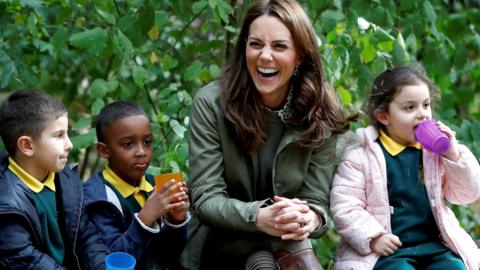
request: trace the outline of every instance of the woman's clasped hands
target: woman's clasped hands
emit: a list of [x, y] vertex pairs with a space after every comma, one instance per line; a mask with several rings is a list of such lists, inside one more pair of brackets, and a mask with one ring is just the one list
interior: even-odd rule
[[281, 237], [282, 240], [304, 240], [319, 226], [319, 220], [317, 214], [311, 210], [307, 204], [307, 202], [296, 198], [292, 199], [276, 196], [274, 196], [274, 203], [257, 211], [257, 227], [264, 232], [273, 236]]

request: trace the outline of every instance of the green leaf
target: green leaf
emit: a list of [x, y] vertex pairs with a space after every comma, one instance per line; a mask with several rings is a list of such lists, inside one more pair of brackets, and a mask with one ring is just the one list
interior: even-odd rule
[[209, 72], [211, 77], [213, 78], [217, 78], [219, 75], [220, 77], [221, 71], [218, 65], [214, 64], [211, 64], [209, 67]]
[[393, 50], [394, 42], [392, 41], [388, 41], [384, 42], [381, 42], [377, 44], [377, 47], [381, 50], [385, 52], [391, 52]]
[[104, 97], [108, 92], [112, 92], [117, 88], [118, 84], [119, 83], [115, 80], [108, 81], [108, 82], [103, 79], [95, 79], [92, 83], [89, 89], [94, 95], [95, 97], [100, 98]]
[[376, 49], [372, 46], [370, 42], [368, 42], [364, 48], [363, 48], [361, 53], [360, 56], [362, 60], [364, 63], [368, 63], [370, 62], [376, 57], [377, 53]]
[[148, 77], [148, 71], [144, 68], [140, 66], [134, 66], [133, 69], [133, 78], [134, 82], [138, 87], [143, 88], [144, 85]]
[[54, 48], [52, 44], [38, 39], [34, 39], [33, 41], [33, 45], [41, 52], [48, 52], [50, 56], [53, 56]]
[[[45, 1], [37, 0], [21, 0], [20, 3], [21, 6], [24, 7], [28, 6], [32, 8], [38, 14], [42, 16], [45, 16], [45, 12], [43, 7], [41, 3]], [[10, 1], [6, 1], [7, 3]], [[15, 2], [17, 2], [16, 0]]]
[[346, 90], [343, 86], [339, 86], [337, 89], [337, 92], [340, 94], [342, 105], [347, 105], [352, 103], [352, 97], [349, 91]]
[[99, 114], [101, 110], [105, 105], [104, 101], [100, 98], [97, 98], [92, 105], [91, 110], [91, 111], [93, 115], [97, 115]]
[[17, 72], [15, 65], [15, 64], [11, 59], [6, 53], [6, 52], [1, 49], [0, 50], [0, 88], [2, 88], [6, 87], [9, 83], [13, 75], [13, 74]]
[[155, 11], [155, 25], [160, 29], [169, 21], [168, 14], [168, 13], [162, 10], [160, 11]]
[[78, 130], [85, 127], [90, 126], [92, 122], [92, 119], [90, 118], [82, 118], [78, 120], [72, 125], [72, 130]]
[[67, 28], [63, 27], [59, 27], [57, 31], [53, 34], [50, 40], [51, 43], [57, 52], [58, 53], [62, 51], [67, 45], [68, 41], [68, 32]]
[[400, 33], [399, 32], [393, 48], [392, 56], [394, 64], [404, 64], [408, 62], [409, 60], [409, 56], [406, 50], [406, 48], [405, 43], [402, 34]]
[[115, 25], [116, 23], [116, 17], [112, 14], [108, 12], [106, 12], [100, 9], [98, 9], [96, 10], [98, 14], [110, 24]]
[[181, 171], [179, 166], [177, 162], [173, 160], [169, 162], [169, 166], [170, 166], [172, 172], [179, 172]]
[[198, 78], [202, 72], [202, 63], [198, 61], [195, 61], [194, 63], [187, 68], [183, 76], [184, 80], [189, 81], [190, 81], [194, 80]]
[[437, 16], [435, 11], [431, 3], [428, 0], [423, 3], [423, 7], [427, 18], [432, 25], [434, 25], [437, 19]]
[[337, 39], [337, 35], [336, 31], [330, 31], [327, 35], [327, 41], [328, 43], [332, 43]]
[[238, 29], [230, 25], [226, 25], [225, 28], [226, 31], [233, 33], [238, 33]]
[[151, 165], [147, 168], [146, 173], [152, 175], [157, 175], [161, 174], [161, 169], [160, 167], [156, 167], [156, 166]]
[[160, 112], [159, 112], [157, 116], [156, 117], [157, 122], [163, 125], [164, 124], [166, 124], [169, 120], [170, 118], [166, 115]]
[[172, 69], [178, 66], [179, 63], [177, 59], [173, 58], [168, 54], [165, 54], [162, 60], [163, 69], [167, 71]]
[[184, 136], [184, 134], [187, 129], [178, 122], [178, 121], [174, 119], [169, 122], [169, 124], [170, 126], [174, 132], [179, 138], [183, 138]]
[[229, 20], [229, 15], [231, 12], [231, 8], [229, 4], [227, 2], [223, 1], [219, 1], [218, 4], [217, 8], [218, 12], [219, 15], [226, 24], [228, 24]]
[[108, 92], [107, 87], [108, 89], [106, 81], [102, 79], [97, 79], [95, 80], [94, 80], [89, 89], [94, 95], [95, 97], [100, 98], [104, 96], [104, 95]]
[[102, 28], [96, 27], [96, 28], [73, 34], [69, 40], [71, 45], [78, 48], [84, 49], [88, 48], [91, 53], [98, 56], [102, 50], [106, 47], [108, 38], [108, 32]]
[[122, 62], [124, 62], [132, 59], [134, 55], [134, 48], [132, 43], [129, 38], [125, 35], [124, 35], [122, 31], [118, 30], [116, 36], [115, 34], [112, 41], [113, 49], [114, 53], [120, 58]]
[[31, 13], [29, 17], [28, 16], [27, 28], [33, 37], [38, 37], [38, 33], [36, 25], [37, 20], [36, 19], [34, 13]]
[[215, 8], [217, 5], [218, 0], [208, 0], [208, 3], [211, 9], [215, 9]]
[[192, 99], [189, 93], [183, 90], [177, 93], [177, 96], [178, 100], [188, 106], [192, 104]]
[[96, 137], [96, 132], [94, 128], [91, 128], [87, 133], [78, 135], [71, 138], [72, 143], [74, 147], [75, 148], [79, 149], [86, 148], [94, 144]]
[[194, 1], [196, 2], [192, 5], [192, 9], [193, 13], [197, 13], [199, 12], [208, 5], [208, 2], [203, 0], [201, 1]]

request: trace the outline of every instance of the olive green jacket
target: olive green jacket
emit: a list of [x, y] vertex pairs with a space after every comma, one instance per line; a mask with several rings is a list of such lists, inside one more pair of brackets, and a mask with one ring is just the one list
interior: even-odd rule
[[[191, 197], [193, 210], [203, 224], [207, 225], [212, 229], [221, 229], [251, 232], [259, 232], [256, 223], [256, 212], [266, 201], [255, 201], [252, 184], [258, 176], [258, 162], [257, 153], [245, 154], [236, 143], [231, 131], [227, 128], [225, 116], [221, 107], [219, 97], [221, 90], [218, 82], [213, 82], [199, 90], [194, 99], [191, 111], [189, 141], [189, 168]], [[301, 147], [294, 143], [297, 134], [293, 128], [287, 127], [277, 149], [272, 172], [274, 195], [290, 198], [298, 198], [307, 201], [310, 208], [318, 214], [322, 225], [310, 234], [312, 238], [319, 238], [326, 230], [326, 212], [329, 206], [329, 196], [334, 172], [336, 136], [329, 136], [320, 147], [312, 148]]]

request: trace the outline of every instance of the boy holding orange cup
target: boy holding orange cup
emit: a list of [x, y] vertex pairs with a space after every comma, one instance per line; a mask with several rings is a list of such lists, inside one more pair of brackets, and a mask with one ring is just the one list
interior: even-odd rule
[[190, 219], [188, 190], [185, 183], [177, 183], [171, 179], [177, 179], [181, 182], [181, 173], [158, 177], [162, 182], [156, 183], [154, 176], [146, 173], [153, 153], [153, 138], [149, 118], [141, 108], [130, 102], [118, 101], [105, 106], [97, 117], [96, 125], [97, 137], [97, 153], [109, 161], [104, 170], [92, 176], [84, 185], [85, 202], [87, 211], [92, 221], [100, 232], [103, 239], [112, 252], [126, 252], [134, 256], [137, 262], [135, 269], [139, 270], [171, 268], [180, 254], [187, 241], [187, 224]]

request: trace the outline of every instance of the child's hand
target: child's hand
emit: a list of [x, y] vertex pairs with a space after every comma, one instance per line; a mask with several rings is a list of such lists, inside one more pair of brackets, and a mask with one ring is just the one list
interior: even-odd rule
[[180, 188], [180, 192], [176, 194], [179, 195], [179, 196], [175, 203], [177, 206], [168, 211], [168, 214], [169, 220], [176, 224], [180, 224], [181, 223], [185, 220], [186, 216], [187, 213], [190, 206], [188, 194], [188, 189], [185, 182], [182, 182], [182, 186]]
[[398, 237], [396, 235], [387, 233], [388, 234], [383, 234], [371, 240], [370, 244], [370, 248], [376, 253], [382, 256], [388, 256], [393, 254], [398, 248], [402, 246], [402, 244]]
[[152, 195], [148, 198], [144, 206], [138, 214], [138, 218], [147, 226], [151, 227], [156, 221], [162, 217], [167, 214], [167, 212], [176, 207], [181, 206], [185, 202], [171, 203], [183, 195], [181, 191], [177, 193], [174, 191], [178, 189], [183, 185], [180, 183], [176, 183], [173, 179], [164, 184], [158, 191], [154, 191]]
[[449, 149], [442, 155], [449, 159], [453, 161], [457, 161], [460, 157], [460, 153], [458, 149], [458, 145], [457, 141], [455, 137], [456, 133], [452, 130], [446, 125], [439, 121], [436, 121], [438, 127], [443, 133], [447, 135], [447, 136], [450, 140], [450, 144]]

